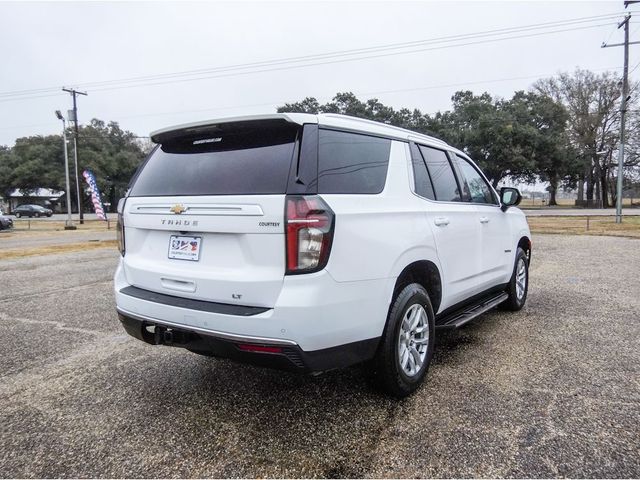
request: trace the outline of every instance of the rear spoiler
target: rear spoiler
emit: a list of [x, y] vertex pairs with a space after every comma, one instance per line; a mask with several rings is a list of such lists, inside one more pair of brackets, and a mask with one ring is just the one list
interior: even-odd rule
[[305, 123], [318, 123], [317, 115], [294, 113], [282, 113], [278, 114], [271, 114], [231, 117], [185, 124], [171, 127], [155, 131], [151, 133], [151, 140], [155, 143], [161, 144], [176, 138], [198, 136], [204, 134], [213, 134], [229, 129], [233, 130], [238, 129], [255, 127], [262, 123], [273, 124], [291, 123], [301, 125]]

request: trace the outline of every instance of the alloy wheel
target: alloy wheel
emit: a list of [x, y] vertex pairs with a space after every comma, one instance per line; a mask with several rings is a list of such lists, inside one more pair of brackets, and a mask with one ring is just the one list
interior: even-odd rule
[[399, 364], [405, 374], [409, 377], [416, 376], [421, 370], [425, 361], [429, 344], [429, 320], [426, 311], [422, 305], [418, 304], [414, 304], [406, 311], [399, 329], [397, 345], [397, 352]]
[[516, 271], [516, 295], [519, 302], [523, 299], [526, 290], [527, 280], [527, 271], [525, 261], [522, 257], [518, 261]]

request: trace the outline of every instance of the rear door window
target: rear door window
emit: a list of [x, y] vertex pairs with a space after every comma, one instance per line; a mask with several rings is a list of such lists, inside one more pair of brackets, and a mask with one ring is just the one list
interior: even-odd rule
[[436, 200], [441, 201], [457, 202], [461, 201], [461, 196], [459, 187], [450, 162], [447, 155], [444, 151], [433, 148], [420, 145], [419, 148], [425, 160], [434, 188]]
[[383, 191], [386, 179], [391, 145], [391, 140], [361, 134], [323, 129], [319, 129], [318, 169], [318, 193], [333, 194], [376, 194]]
[[156, 149], [135, 179], [130, 192], [130, 196], [230, 195], [286, 194], [288, 176], [299, 126], [290, 124], [264, 122], [251, 125], [233, 125], [229, 127], [217, 127], [210, 130], [172, 139], [167, 139]]

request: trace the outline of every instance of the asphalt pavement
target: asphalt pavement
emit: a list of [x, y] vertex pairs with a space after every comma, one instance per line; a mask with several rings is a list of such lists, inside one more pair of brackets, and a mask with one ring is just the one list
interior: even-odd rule
[[427, 383], [413, 396], [399, 403], [371, 390], [358, 368], [311, 377], [257, 368], [199, 356], [176, 348], [148, 346], [125, 335], [115, 314], [111, 279], [118, 255], [113, 248], [0, 261], [0, 477], [565, 477], [640, 477], [640, 283], [640, 242], [624, 238], [535, 235], [529, 299], [523, 312], [490, 312], [459, 331], [439, 336]]

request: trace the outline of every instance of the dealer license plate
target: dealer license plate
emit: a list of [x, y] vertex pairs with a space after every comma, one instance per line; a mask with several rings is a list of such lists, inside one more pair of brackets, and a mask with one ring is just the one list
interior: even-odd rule
[[193, 261], [197, 261], [199, 260], [202, 237], [171, 235], [169, 243], [169, 247], [168, 258], [175, 259]]

